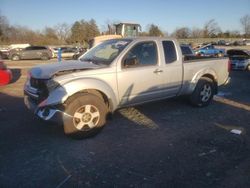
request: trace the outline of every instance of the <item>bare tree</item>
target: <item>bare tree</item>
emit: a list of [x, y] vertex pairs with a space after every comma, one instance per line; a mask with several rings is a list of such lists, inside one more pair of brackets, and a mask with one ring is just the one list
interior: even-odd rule
[[148, 35], [151, 36], [163, 36], [163, 33], [157, 25], [151, 24], [150, 26], [149, 24]]
[[190, 33], [191, 33], [190, 29], [187, 27], [180, 27], [182, 28], [177, 28], [172, 35], [177, 38], [181, 38], [182, 39], [190, 37]]
[[54, 27], [55, 33], [56, 31], [57, 36], [61, 43], [66, 43], [69, 37], [70, 37], [70, 33], [71, 29], [70, 31], [71, 26], [69, 24], [65, 23], [60, 23], [55, 26]]
[[105, 25], [102, 26], [103, 30], [102, 28], [103, 34], [115, 34], [116, 30], [115, 28], [115, 24], [120, 23], [120, 21], [116, 20], [112, 20], [112, 21], [108, 19], [108, 20], [105, 21]]
[[199, 28], [193, 27], [195, 28], [192, 28], [190, 36], [192, 38], [199, 38], [203, 37], [203, 30]]
[[243, 30], [245, 37], [250, 37], [250, 15], [247, 15], [243, 16], [240, 20], [240, 22], [243, 28]]
[[7, 38], [6, 34], [9, 27], [9, 24], [7, 18], [4, 16], [0, 15], [0, 41], [5, 41], [7, 40], [6, 36]]
[[10, 26], [7, 30], [6, 34], [5, 35], [8, 40], [9, 41], [4, 41], [7, 43], [23, 43], [38, 44], [41, 39], [41, 37], [40, 33], [33, 31], [26, 27], [20, 26]]
[[213, 19], [209, 20], [209, 21], [205, 23], [203, 30], [203, 37], [212, 37], [214, 36], [221, 31], [221, 30], [217, 23], [214, 19]]
[[54, 29], [50, 27], [46, 27], [43, 32], [44, 42], [47, 44], [58, 44], [59, 42], [58, 37], [56, 33], [55, 29]]

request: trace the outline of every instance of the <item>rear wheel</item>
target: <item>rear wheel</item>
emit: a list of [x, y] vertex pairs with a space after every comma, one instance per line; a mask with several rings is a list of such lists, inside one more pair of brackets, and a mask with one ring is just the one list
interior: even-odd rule
[[77, 95], [72, 99], [67, 104], [65, 112], [70, 115], [72, 116], [72, 117], [71, 121], [64, 121], [64, 130], [65, 134], [71, 137], [79, 139], [88, 137], [96, 135], [103, 127], [105, 125], [107, 112], [108, 112], [107, 107], [102, 99], [92, 94], [86, 94]]
[[202, 77], [198, 82], [196, 86], [194, 91], [193, 92], [190, 97], [190, 102], [195, 106], [202, 107], [206, 106], [210, 104], [212, 99], [215, 92], [215, 86], [213, 82], [210, 78]]
[[11, 60], [16, 61], [20, 60], [20, 56], [16, 54], [14, 54], [13, 56], [12, 54]]

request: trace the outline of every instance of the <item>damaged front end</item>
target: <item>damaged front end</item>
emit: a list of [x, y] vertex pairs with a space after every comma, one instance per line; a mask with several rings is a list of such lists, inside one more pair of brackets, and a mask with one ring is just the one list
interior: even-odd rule
[[65, 112], [62, 102], [63, 104], [63, 98], [66, 94], [66, 93], [62, 87], [56, 82], [52, 79], [40, 79], [34, 78], [30, 73], [24, 87], [24, 102], [27, 108], [30, 110], [40, 118], [47, 121], [53, 121], [51, 122], [61, 123], [67, 119], [72, 119], [71, 115], [65, 113], [64, 110]]
[[54, 64], [50, 64], [42, 65], [32, 68], [28, 74], [28, 77], [24, 87], [24, 101], [27, 108], [34, 112], [37, 116], [44, 120], [48, 121], [59, 122], [65, 122], [65, 119], [71, 118], [71, 116], [65, 113], [64, 105], [63, 105], [69, 94], [66, 90], [63, 85], [60, 84], [58, 80], [62, 80], [66, 77], [68, 79], [72, 79], [72, 73], [77, 73], [83, 71], [100, 68], [103, 66], [98, 66], [87, 62], [75, 61], [70, 61], [68, 62], [63, 62]]

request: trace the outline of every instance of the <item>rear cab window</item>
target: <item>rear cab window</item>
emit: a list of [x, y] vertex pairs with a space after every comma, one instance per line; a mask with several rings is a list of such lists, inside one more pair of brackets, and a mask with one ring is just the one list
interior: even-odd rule
[[173, 41], [164, 41], [162, 42], [164, 53], [165, 59], [165, 63], [168, 64], [175, 62], [177, 59], [177, 55], [175, 45]]

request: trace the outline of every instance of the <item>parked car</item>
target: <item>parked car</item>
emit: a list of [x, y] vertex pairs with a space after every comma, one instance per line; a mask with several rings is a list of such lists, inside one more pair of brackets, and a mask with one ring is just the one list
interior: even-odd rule
[[190, 96], [190, 103], [196, 106], [201, 107], [209, 105], [214, 95], [218, 90], [218, 86], [222, 85], [227, 82], [229, 73], [228, 70], [228, 58], [208, 58], [201, 60], [193, 60], [188, 63], [183, 63], [181, 50], [177, 40], [168, 38], [148, 37], [143, 38], [127, 38], [107, 40], [92, 48], [77, 60], [52, 64], [48, 64], [32, 68], [28, 74], [28, 78], [24, 87], [24, 101], [27, 107], [43, 120], [52, 121], [63, 124], [65, 134], [74, 137], [87, 137], [98, 132], [105, 124], [107, 115], [120, 108], [177, 96], [182, 95]]
[[77, 48], [67, 47], [62, 47], [61, 50], [61, 57], [64, 58], [73, 59], [74, 54], [77, 52]]
[[7, 67], [4, 63], [5, 62], [0, 61], [0, 86], [5, 85], [11, 82], [12, 78], [12, 73]]
[[226, 41], [224, 40], [219, 40], [217, 43], [217, 45], [221, 45], [222, 46], [226, 45]]
[[234, 41], [232, 44], [232, 45], [237, 46], [244, 46], [245, 45], [244, 41], [238, 40], [239, 41]]
[[58, 48], [51, 48], [53, 47], [50, 48], [52, 52], [52, 58], [56, 58], [58, 53]]
[[195, 53], [191, 47], [190, 45], [186, 44], [181, 44], [180, 46], [182, 54], [182, 55], [186, 56], [187, 55], [195, 55]]
[[250, 40], [246, 39], [243, 39], [244, 45], [249, 46], [250, 46]]
[[52, 58], [52, 52], [48, 47], [44, 46], [30, 46], [23, 49], [14, 49], [10, 51], [9, 55], [9, 59], [13, 60], [14, 61], [25, 59], [37, 59], [48, 60]]
[[78, 48], [76, 53], [73, 55], [73, 59], [77, 60], [75, 59], [77, 59], [84, 54], [87, 50], [86, 48]]
[[196, 50], [196, 54], [200, 56], [210, 56], [219, 57], [223, 57], [225, 54], [225, 49], [223, 49], [215, 48], [213, 45], [209, 44], [207, 45], [206, 45]]
[[230, 49], [232, 50], [228, 50], [227, 53], [229, 57], [231, 64], [231, 69], [236, 70], [246, 70], [250, 71], [250, 51], [239, 49]]
[[9, 49], [17, 49], [15, 48], [21, 49], [31, 46], [31, 45], [27, 43], [25, 44], [13, 44], [9, 45]]
[[10, 50], [8, 49], [1, 49], [0, 52], [0, 60], [3, 59], [8, 59], [9, 53]]
[[196, 57], [195, 53], [191, 47], [190, 45], [182, 44], [180, 45], [180, 49], [181, 49], [184, 61], [194, 59], [194, 57]]

